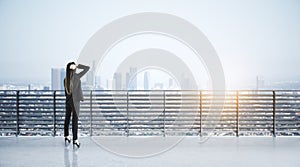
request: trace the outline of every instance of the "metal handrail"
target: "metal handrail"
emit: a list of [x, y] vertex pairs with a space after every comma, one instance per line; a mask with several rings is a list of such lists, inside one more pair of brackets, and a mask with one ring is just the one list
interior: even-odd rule
[[[138, 135], [160, 135], [164, 136], [173, 135], [228, 135], [232, 136], [263, 135], [277, 136], [280, 135], [300, 135], [300, 90], [229, 90], [224, 91], [202, 90], [116, 90], [93, 90], [84, 92], [85, 101], [81, 103], [81, 109], [79, 121], [79, 130], [81, 135], [123, 135], [127, 136]], [[58, 90], [52, 91], [0, 90], [0, 135], [4, 136], [11, 135], [51, 135], [55, 136], [63, 134], [63, 128], [65, 109], [65, 100], [64, 91]]]

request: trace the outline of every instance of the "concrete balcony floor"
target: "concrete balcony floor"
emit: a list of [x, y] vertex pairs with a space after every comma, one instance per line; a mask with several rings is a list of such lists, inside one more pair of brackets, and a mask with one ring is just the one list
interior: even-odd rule
[[[0, 167], [13, 166], [52, 166], [102, 166], [106, 167], [131, 166], [145, 167], [156, 166], [195, 166], [199, 167], [220, 166], [228, 166], [232, 167], [239, 166], [247, 167], [260, 166], [266, 167], [270, 166], [275, 167], [300, 167], [300, 137], [225, 137], [211, 137], [204, 141], [198, 137], [186, 137], [182, 138], [170, 137], [133, 137], [80, 137], [81, 146], [79, 149], [73, 148], [72, 143], [66, 146], [62, 137], [0, 137]], [[178, 139], [182, 141], [178, 143]]]

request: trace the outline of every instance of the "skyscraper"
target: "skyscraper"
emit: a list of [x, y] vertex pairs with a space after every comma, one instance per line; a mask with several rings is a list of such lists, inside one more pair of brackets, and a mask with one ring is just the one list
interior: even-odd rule
[[86, 77], [86, 84], [90, 86], [94, 86], [94, 76], [93, 71], [88, 71], [86, 75], [87, 79]]
[[101, 76], [97, 75], [95, 77], [95, 87], [101, 87]]
[[64, 90], [64, 79], [66, 75], [66, 73], [65, 69], [61, 68], [60, 75], [60, 84], [61, 82], [60, 90]]
[[137, 68], [130, 67], [130, 71], [126, 73], [126, 88], [129, 90], [136, 90], [137, 86], [137, 75], [136, 77], [137, 72]]
[[86, 84], [92, 87], [96, 86], [95, 85], [95, 75], [94, 77], [95, 73], [95, 61], [93, 61], [92, 66], [92, 68], [88, 71], [86, 81], [87, 81]]
[[54, 90], [63, 90], [64, 88], [63, 81], [65, 76], [65, 72], [64, 68], [52, 68], [51, 71], [51, 89]]
[[115, 90], [121, 90], [122, 88], [122, 77], [121, 73], [114, 73], [114, 83], [113, 81]]

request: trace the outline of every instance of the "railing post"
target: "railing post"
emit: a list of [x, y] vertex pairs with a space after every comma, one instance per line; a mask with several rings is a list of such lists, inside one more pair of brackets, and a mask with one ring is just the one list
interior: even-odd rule
[[20, 135], [19, 134], [19, 91], [17, 91], [16, 98], [16, 136]]
[[92, 92], [93, 92], [91, 89], [90, 94], [90, 136], [92, 136]]
[[127, 115], [126, 122], [127, 120], [126, 129], [126, 135], [128, 138], [129, 134], [129, 91], [127, 91], [127, 108], [126, 106]]
[[163, 135], [165, 138], [165, 114], [166, 100], [166, 94], [164, 90], [163, 92], [163, 109], [164, 107], [163, 112]]
[[200, 90], [200, 98], [199, 105], [200, 109], [199, 118], [199, 126], [200, 124], [199, 132], [201, 138], [202, 135], [202, 111], [203, 113], [202, 108], [202, 90]]
[[56, 91], [54, 91], [53, 96], [53, 136], [56, 136]]
[[274, 90], [273, 92], [273, 137], [276, 137], [276, 113], [275, 115], [276, 111], [276, 95]]
[[236, 94], [236, 135], [238, 138], [239, 134], [239, 92], [237, 89]]

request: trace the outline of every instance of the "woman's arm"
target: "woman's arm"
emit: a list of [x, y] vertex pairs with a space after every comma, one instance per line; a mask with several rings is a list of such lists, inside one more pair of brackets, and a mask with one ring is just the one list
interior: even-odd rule
[[79, 69], [84, 69], [79, 73], [77, 74], [79, 77], [80, 78], [86, 74], [90, 68], [89, 66], [81, 65], [83, 64], [78, 64], [77, 67]]

